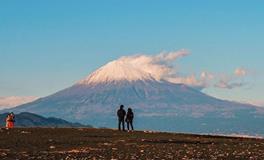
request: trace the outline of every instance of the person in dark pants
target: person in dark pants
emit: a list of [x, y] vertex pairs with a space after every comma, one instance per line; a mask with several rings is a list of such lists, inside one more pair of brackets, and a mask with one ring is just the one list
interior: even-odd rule
[[118, 129], [121, 130], [121, 122], [122, 124], [122, 130], [125, 131], [125, 124], [124, 120], [125, 122], [126, 110], [125, 112], [124, 107], [125, 106], [121, 105], [119, 110], [117, 111], [118, 121]]
[[130, 130], [130, 126], [131, 126], [131, 130], [134, 130], [133, 125], [134, 114], [131, 108], [128, 108], [127, 114], [126, 117], [127, 126], [128, 132]]

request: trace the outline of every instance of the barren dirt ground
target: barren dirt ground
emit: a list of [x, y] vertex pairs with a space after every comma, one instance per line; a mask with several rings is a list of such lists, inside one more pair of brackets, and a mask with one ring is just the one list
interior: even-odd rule
[[218, 136], [204, 136], [183, 134], [161, 133], [131, 132], [120, 132], [115, 130], [105, 129], [100, 129], [46, 128], [17, 128], [10, 130], [0, 129], [0, 159], [66, 159], [110, 159], [118, 159], [122, 160], [127, 159], [135, 160], [144, 159], [155, 159], [159, 160], [164, 159], [186, 159], [199, 160], [208, 159], [212, 160], [217, 159], [223, 159], [238, 160], [249, 159], [253, 160], [257, 159], [262, 160], [264, 159], [264, 140], [249, 138], [230, 138]]

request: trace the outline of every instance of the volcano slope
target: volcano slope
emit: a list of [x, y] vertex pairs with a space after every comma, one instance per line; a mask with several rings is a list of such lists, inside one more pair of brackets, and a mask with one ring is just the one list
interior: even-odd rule
[[135, 124], [141, 129], [178, 132], [199, 133], [215, 133], [228, 134], [235, 133], [257, 135], [264, 135], [264, 128], [262, 127], [264, 122], [264, 109], [260, 107], [256, 107], [249, 105], [220, 100], [209, 96], [201, 92], [184, 85], [174, 84], [168, 82], [146, 81], [138, 81], [134, 82], [102, 83], [94, 85], [88, 85], [78, 84], [47, 97], [41, 98], [33, 102], [19, 106], [9, 110], [1, 111], [4, 112], [13, 112], [16, 114], [23, 112], [29, 112], [48, 117], [56, 117], [64, 119], [71, 122], [78, 122], [84, 124], [90, 124], [97, 127], [103, 127], [112, 128], [116, 126], [116, 112], [120, 104], [124, 104], [125, 108], [132, 107], [135, 114]]
[[116, 111], [122, 103], [126, 108], [131, 107], [135, 114], [135, 125], [140, 129], [178, 132], [199, 133], [209, 133], [228, 134], [235, 133], [255, 135], [260, 135], [264, 136], [264, 128], [262, 127], [264, 122], [264, 108], [223, 100], [207, 95], [199, 90], [183, 84], [177, 84], [161, 79], [156, 79], [150, 74], [138, 69], [139, 68], [134, 65], [121, 60], [110, 62], [92, 73], [69, 88], [64, 89], [46, 97], [40, 98], [33, 102], [21, 105], [11, 109], [0, 111], [0, 113], [13, 112], [16, 114], [23, 112], [28, 112], [33, 113], [47, 117], [57, 117], [72, 122], [76, 122], [84, 124], [90, 124], [96, 127], [103, 127], [114, 128], [116, 125]]
[[0, 159], [84, 159], [129, 159], [133, 160], [142, 159], [230, 159], [234, 160], [249, 159], [255, 160], [260, 159], [264, 159], [264, 140], [255, 138], [241, 138], [217, 136], [207, 136], [197, 135], [150, 132], [137, 131], [135, 132], [124, 132], [108, 129], [91, 129], [81, 128], [77, 129], [69, 128], [14, 128], [16, 129], [9, 130], [1, 129], [0, 135]]

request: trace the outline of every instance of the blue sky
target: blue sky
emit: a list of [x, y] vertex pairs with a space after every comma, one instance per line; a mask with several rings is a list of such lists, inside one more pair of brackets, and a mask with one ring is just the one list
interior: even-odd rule
[[45, 96], [71, 85], [105, 63], [123, 56], [140, 53], [149, 54], [157, 54], [162, 51], [173, 51], [183, 49], [188, 49], [192, 53], [176, 62], [183, 73], [197, 73], [205, 71], [221, 74], [232, 74], [236, 68], [242, 67], [248, 70], [249, 74], [243, 80], [248, 85], [233, 89], [220, 89], [212, 87], [203, 91], [209, 94], [221, 98], [240, 101], [264, 101], [264, 62], [264, 30], [264, 13], [263, 9], [264, 1], [258, 0], [223, 0], [219, 1], [203, 0], [188, 0], [184, 1], [170, 0], [165, 1], [159, 0], [136, 0], [132, 1], [112, 0], [107, 1], [99, 0], [89, 1], [55, 0], [37, 1], [31, 0], [19, 1], [0, 1], [0, 96]]

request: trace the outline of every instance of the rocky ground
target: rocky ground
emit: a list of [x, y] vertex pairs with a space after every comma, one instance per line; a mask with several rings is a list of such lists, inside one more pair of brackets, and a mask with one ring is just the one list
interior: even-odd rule
[[262, 160], [264, 159], [264, 139], [248, 138], [235, 138], [216, 136], [205, 136], [182, 134], [139, 132], [123, 132], [107, 129], [95, 129], [51, 128], [18, 128], [10, 130], [0, 129], [0, 159], [61, 159], [66, 160], [75, 159], [79, 159], [83, 160], [87, 159], [107, 159], [111, 160], [118, 159], [123, 160], [127, 159], [131, 160], [148, 159], [156, 159], [158, 160], [165, 159], [207, 160], [222, 159], [239, 160], [248, 159], [253, 160], [257, 159]]

